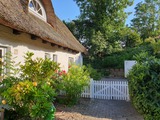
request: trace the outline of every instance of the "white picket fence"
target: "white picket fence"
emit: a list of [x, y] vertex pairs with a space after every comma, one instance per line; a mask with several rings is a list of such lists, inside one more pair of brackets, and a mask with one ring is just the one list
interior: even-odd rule
[[111, 100], [129, 100], [129, 96], [128, 81], [95, 81], [91, 79], [90, 84], [89, 86], [84, 88], [84, 92], [82, 93], [81, 97], [88, 98], [106, 99]]

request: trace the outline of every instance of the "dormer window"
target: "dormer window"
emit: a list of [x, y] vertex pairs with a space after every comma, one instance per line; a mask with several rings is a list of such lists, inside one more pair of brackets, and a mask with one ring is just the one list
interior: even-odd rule
[[41, 0], [29, 0], [29, 10], [30, 12], [38, 17], [43, 20], [46, 21], [46, 13], [44, 8], [41, 2], [39, 1]]

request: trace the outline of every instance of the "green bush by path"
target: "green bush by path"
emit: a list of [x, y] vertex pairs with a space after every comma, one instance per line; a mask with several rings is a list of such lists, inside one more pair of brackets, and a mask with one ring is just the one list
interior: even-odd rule
[[93, 78], [93, 80], [99, 80], [103, 77], [102, 76], [101, 72], [100, 72], [93, 68], [92, 67], [89, 63], [86, 67], [86, 68], [88, 71], [91, 78]]
[[88, 85], [90, 81], [89, 72], [87, 71], [85, 66], [82, 66], [72, 65], [69, 69], [67, 73], [64, 75], [63, 76], [60, 84], [63, 86], [61, 86], [61, 90], [62, 90], [66, 92], [66, 96], [65, 103], [68, 105], [72, 105], [77, 103], [84, 89], [84, 87]]
[[136, 109], [143, 115], [145, 120], [160, 120], [160, 59], [154, 58], [156, 57], [151, 56], [146, 53], [141, 53], [141, 54], [136, 56], [137, 63], [129, 73], [128, 80], [129, 78], [129, 91], [131, 99], [132, 102]]

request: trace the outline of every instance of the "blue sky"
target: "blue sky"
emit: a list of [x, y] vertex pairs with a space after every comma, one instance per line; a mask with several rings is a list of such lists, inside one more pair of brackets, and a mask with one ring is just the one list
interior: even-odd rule
[[[75, 0], [52, 0], [52, 1], [54, 8], [56, 14], [61, 20], [70, 21], [77, 18], [80, 14], [80, 12], [78, 7], [74, 1]], [[126, 24], [130, 24], [130, 20], [134, 17], [134, 9], [137, 3], [141, 2], [139, 1], [144, 1], [142, 0], [134, 0], [134, 5], [130, 7], [129, 7], [125, 10], [128, 12], [133, 12], [132, 14], [128, 16], [128, 18], [126, 22]]]

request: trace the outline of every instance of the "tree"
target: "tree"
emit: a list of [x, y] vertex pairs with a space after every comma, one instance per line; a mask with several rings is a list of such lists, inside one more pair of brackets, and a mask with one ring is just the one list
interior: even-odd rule
[[133, 0], [120, 0], [122, 1], [114, 0], [98, 0], [100, 1], [94, 0], [74, 0], [80, 8], [81, 14], [78, 19], [74, 20], [70, 22], [64, 22], [66, 25], [79, 41], [87, 48], [89, 53], [88, 55], [84, 57], [84, 64], [88, 63], [94, 66], [94, 68], [98, 68], [102, 67], [102, 61], [105, 56], [115, 52], [121, 51], [123, 49], [121, 43], [122, 38], [121, 33], [123, 30], [125, 33], [125, 27], [126, 29], [125, 23], [128, 13], [125, 12], [124, 9], [133, 4]]
[[135, 47], [142, 43], [142, 41], [139, 34], [134, 30], [128, 27], [125, 28], [121, 31], [119, 37], [120, 35], [121, 39], [120, 37], [121, 41], [124, 45], [123, 47], [128, 47], [126, 48], [131, 47]]
[[[82, 24], [81, 24], [83, 28], [83, 39], [85, 39], [87, 47], [90, 49], [93, 49], [90, 51], [96, 51], [91, 53], [92, 54], [97, 55], [102, 52], [107, 54], [108, 53], [104, 51], [108, 51], [111, 49], [109, 48], [113, 48], [117, 47], [117, 41], [119, 41], [119, 36], [118, 36], [120, 31], [125, 25], [125, 18], [127, 17], [127, 13], [124, 12], [124, 9], [128, 6], [132, 5], [133, 1], [127, 0], [120, 0], [122, 1], [114, 0], [99, 0], [101, 1], [93, 0], [75, 0], [77, 4], [80, 8], [81, 14], [79, 19], [80, 19]], [[95, 36], [98, 35], [98, 37]], [[98, 40], [99, 42], [96, 41]], [[109, 47], [108, 45], [109, 43]]]
[[69, 29], [72, 33], [77, 39], [81, 43], [87, 48], [88, 48], [89, 42], [88, 44], [89, 40], [90, 38], [91, 40], [91, 35], [90, 37], [92, 30], [92, 24], [89, 23], [88, 20], [84, 20], [84, 21], [80, 18], [78, 18], [78, 19], [70, 21], [71, 22], [67, 22], [63, 21], [64, 23]]
[[135, 14], [135, 18], [132, 19], [132, 23], [131, 26], [137, 30], [141, 36], [141, 37], [144, 41], [144, 39], [150, 37], [155, 36], [157, 35], [159, 30], [160, 30], [160, 4], [159, 0], [146, 0], [143, 2], [141, 2], [136, 5], [135, 10], [136, 10]]

